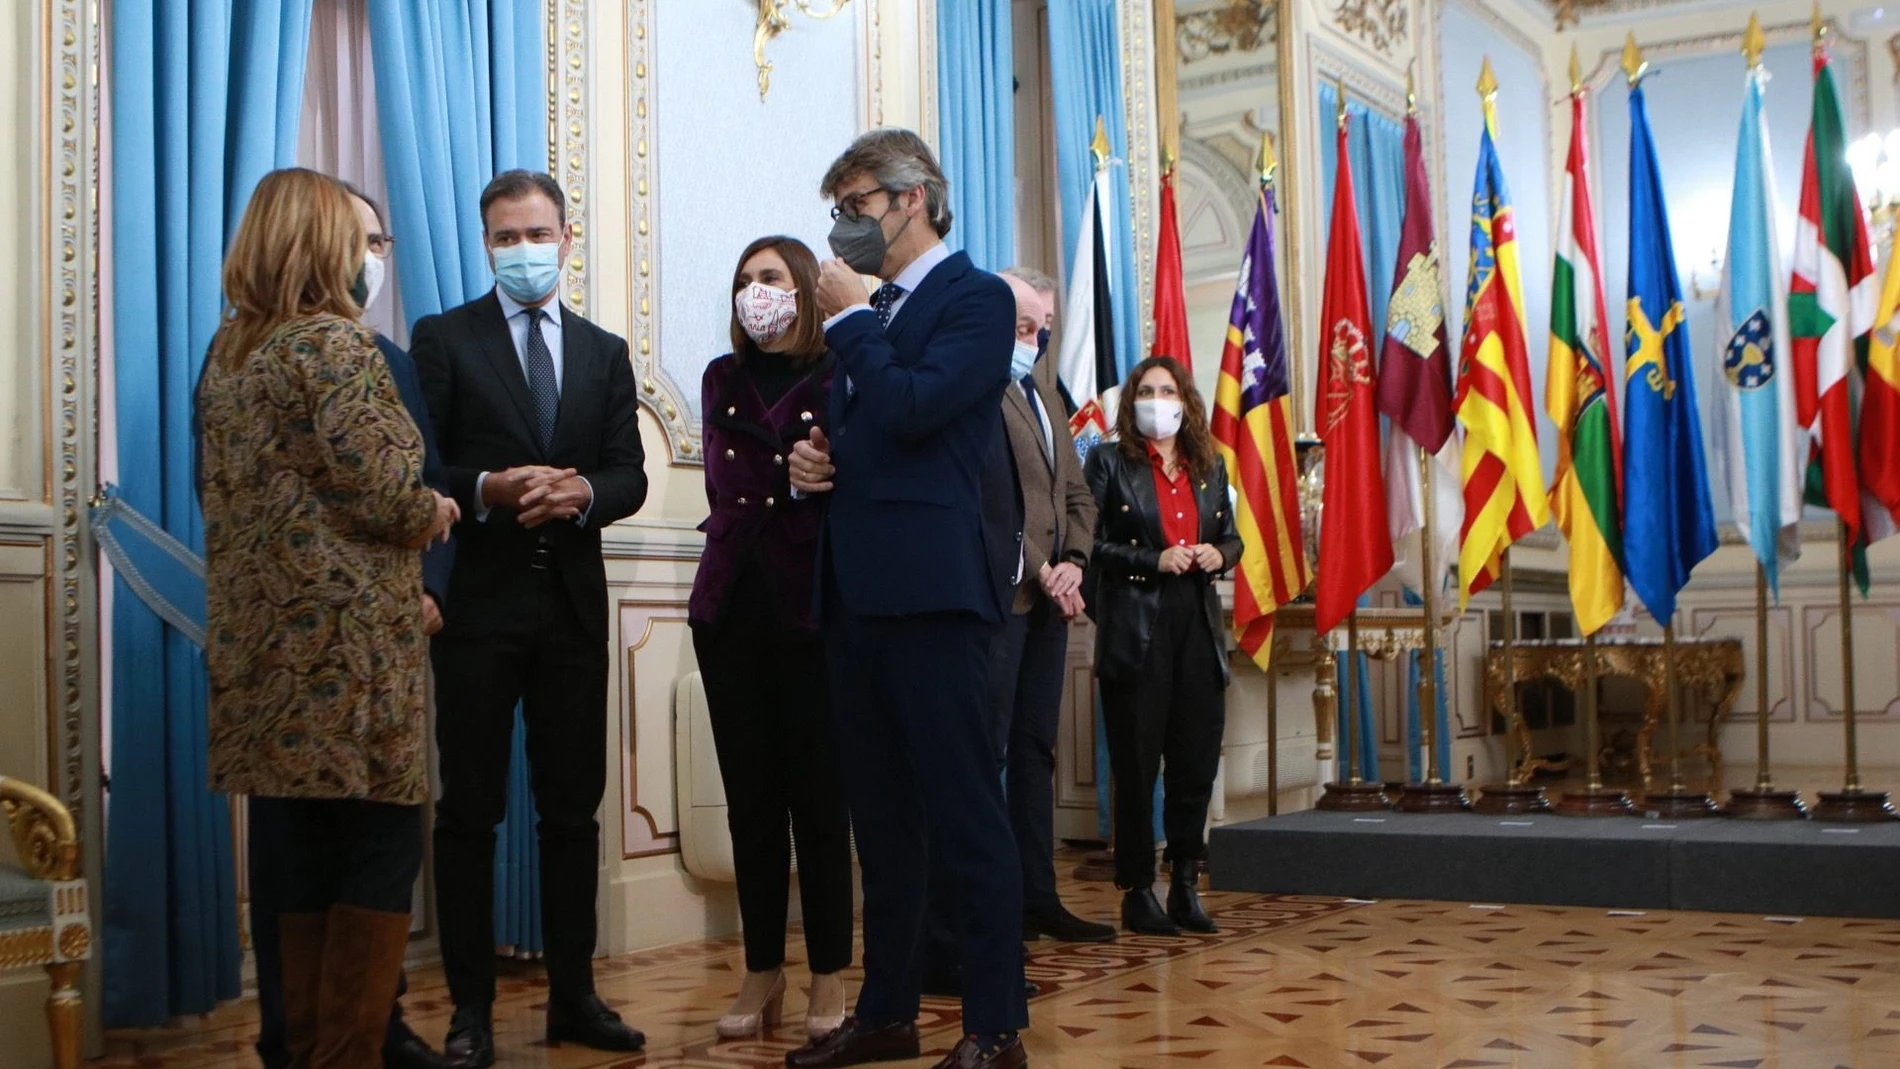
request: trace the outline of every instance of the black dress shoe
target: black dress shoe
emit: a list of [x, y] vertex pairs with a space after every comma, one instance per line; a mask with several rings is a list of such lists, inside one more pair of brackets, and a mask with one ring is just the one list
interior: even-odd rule
[[852, 1015], [841, 1026], [825, 1036], [811, 1041], [786, 1055], [786, 1065], [792, 1069], [824, 1069], [872, 1062], [914, 1060], [920, 1056], [920, 1042], [914, 1022], [902, 1022], [871, 1026]]
[[421, 1037], [405, 1025], [392, 1025], [392, 1032], [385, 1040], [383, 1051], [383, 1069], [451, 1069], [451, 1063], [442, 1055], [433, 1050]]
[[1137, 934], [1171, 936], [1180, 934], [1180, 929], [1162, 908], [1151, 887], [1126, 891], [1122, 904], [1122, 927]]
[[975, 1037], [966, 1035], [943, 1060], [937, 1063], [935, 1069], [1020, 1069], [1027, 1065], [1026, 1052], [1019, 1037], [1013, 1037], [1008, 1041], [992, 1048], [986, 1052]]
[[488, 1003], [477, 1006], [459, 1006], [455, 1009], [445, 1044], [445, 1060], [454, 1069], [483, 1069], [496, 1063], [491, 1007]]
[[1088, 921], [1075, 915], [1059, 904], [1052, 910], [1044, 910], [1025, 914], [1023, 927], [1025, 939], [1045, 937], [1061, 942], [1076, 943], [1103, 943], [1116, 941], [1116, 932], [1113, 926]]
[[548, 1006], [546, 1038], [549, 1043], [571, 1042], [597, 1050], [630, 1052], [642, 1050], [646, 1041], [642, 1032], [625, 1024], [621, 1017], [593, 993], [580, 1000], [567, 1003], [551, 1001]]
[[1198, 867], [1196, 862], [1178, 860], [1172, 863], [1172, 880], [1168, 900], [1168, 916], [1183, 929], [1196, 933], [1209, 934], [1218, 932], [1218, 928], [1206, 912], [1198, 896]]

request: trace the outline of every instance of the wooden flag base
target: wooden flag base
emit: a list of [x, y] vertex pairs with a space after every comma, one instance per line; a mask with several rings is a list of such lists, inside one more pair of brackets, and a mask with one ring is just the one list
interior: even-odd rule
[[1751, 788], [1732, 790], [1727, 804], [1722, 810], [1722, 815], [1733, 819], [1762, 821], [1775, 820], [1796, 820], [1808, 818], [1809, 813], [1798, 791], [1765, 790]]
[[1551, 808], [1543, 787], [1530, 784], [1506, 783], [1484, 785], [1481, 789], [1481, 794], [1473, 804], [1473, 811], [1487, 815], [1516, 815], [1548, 812]]
[[1566, 792], [1555, 806], [1555, 810], [1559, 815], [1582, 817], [1618, 817], [1631, 815], [1633, 810], [1626, 792], [1619, 789], [1605, 787], [1587, 788]]
[[1400, 789], [1393, 808], [1400, 812], [1411, 813], [1460, 812], [1470, 810], [1471, 804], [1462, 787], [1458, 784], [1417, 782], [1404, 784]]
[[1655, 812], [1660, 819], [1676, 820], [1705, 818], [1719, 816], [1719, 811], [1709, 793], [1684, 789], [1663, 791], [1647, 794], [1637, 808], [1643, 812]]
[[1336, 811], [1363, 811], [1386, 810], [1391, 808], [1382, 784], [1365, 782], [1358, 783], [1344, 782], [1326, 783], [1323, 795], [1315, 804], [1316, 809]]
[[1821, 792], [1811, 815], [1814, 820], [1843, 823], [1870, 823], [1894, 820], [1897, 816], [1887, 792], [1855, 789], [1836, 792]]

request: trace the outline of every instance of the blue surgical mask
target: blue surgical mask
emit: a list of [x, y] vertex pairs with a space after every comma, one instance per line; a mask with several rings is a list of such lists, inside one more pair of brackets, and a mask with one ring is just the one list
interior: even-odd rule
[[1019, 340], [1014, 343], [1011, 367], [1011, 376], [1013, 380], [1020, 381], [1032, 372], [1040, 354], [1037, 346]]
[[536, 243], [523, 241], [512, 245], [491, 248], [497, 283], [515, 301], [526, 304], [542, 300], [555, 288], [560, 276], [560, 245], [556, 243]]

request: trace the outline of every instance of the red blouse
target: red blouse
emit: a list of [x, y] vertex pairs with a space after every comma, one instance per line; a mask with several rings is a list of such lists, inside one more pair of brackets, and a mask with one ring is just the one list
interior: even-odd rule
[[1199, 514], [1191, 473], [1184, 465], [1171, 479], [1166, 470], [1166, 463], [1151, 441], [1146, 446], [1151, 461], [1156, 490], [1161, 512], [1161, 526], [1166, 546], [1190, 546], [1198, 543], [1199, 531]]

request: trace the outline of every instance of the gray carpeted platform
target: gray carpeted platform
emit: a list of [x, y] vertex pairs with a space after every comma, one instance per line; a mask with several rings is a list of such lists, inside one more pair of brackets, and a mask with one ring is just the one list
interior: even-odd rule
[[1800, 915], [1900, 918], [1900, 824], [1849, 826], [1801, 822], [1774, 823], [1710, 820], [1670, 823], [1633, 818], [1501, 817], [1466, 814], [1424, 815], [1307, 811], [1213, 829], [1210, 839], [1209, 877], [1214, 889], [1277, 893]]

